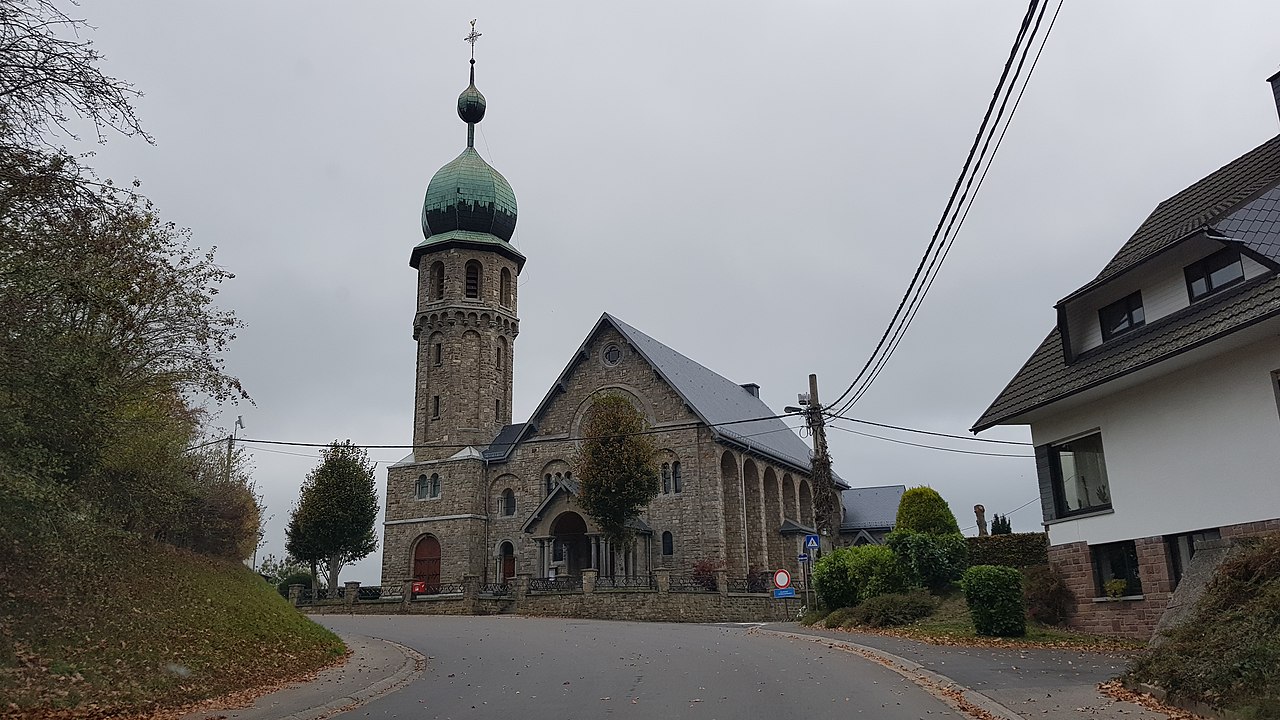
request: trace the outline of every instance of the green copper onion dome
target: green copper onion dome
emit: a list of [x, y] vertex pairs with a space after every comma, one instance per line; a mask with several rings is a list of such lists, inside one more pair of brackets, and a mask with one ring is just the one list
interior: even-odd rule
[[505, 178], [482, 158], [474, 148], [474, 126], [483, 119], [486, 107], [485, 98], [474, 85], [474, 64], [471, 70], [471, 84], [458, 98], [458, 115], [468, 126], [468, 146], [459, 156], [436, 172], [427, 188], [422, 214], [422, 227], [425, 238], [455, 230], [490, 234], [504, 241], [510, 241], [516, 224], [517, 208], [514, 192]]

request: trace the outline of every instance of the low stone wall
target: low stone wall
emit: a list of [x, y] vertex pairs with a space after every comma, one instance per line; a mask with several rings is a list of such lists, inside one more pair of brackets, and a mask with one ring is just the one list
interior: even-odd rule
[[[775, 600], [768, 594], [726, 592], [727, 583], [721, 582], [716, 592], [670, 591], [668, 578], [658, 570], [654, 589], [622, 589], [596, 590], [593, 576], [585, 579], [582, 589], [547, 592], [528, 592], [528, 575], [517, 578], [510, 596], [488, 596], [480, 593], [481, 586], [475, 578], [465, 578], [461, 594], [419, 596], [407, 601], [403, 597], [358, 601], [358, 584], [348, 583], [342, 600], [299, 606], [300, 610], [312, 614], [408, 614], [455, 615], [521, 614], [529, 616], [616, 620], [681, 622], [761, 622], [794, 620], [804, 602], [797, 598]], [[291, 598], [297, 606], [299, 593], [292, 592]]]

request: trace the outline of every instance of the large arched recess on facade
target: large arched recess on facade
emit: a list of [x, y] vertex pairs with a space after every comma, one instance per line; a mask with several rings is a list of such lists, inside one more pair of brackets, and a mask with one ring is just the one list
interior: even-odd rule
[[730, 577], [744, 577], [746, 573], [745, 556], [745, 539], [743, 523], [743, 509], [740, 479], [737, 460], [733, 452], [726, 450], [721, 454], [720, 475], [722, 492], [725, 551], [725, 568]]
[[788, 549], [785, 543], [786, 539], [780, 533], [783, 515], [781, 486], [776, 471], [771, 467], [766, 467], [763, 476], [764, 504], [764, 520], [768, 554], [771, 564], [765, 570], [772, 570], [782, 567], [793, 568], [795, 552]]
[[753, 459], [748, 458], [743, 463], [742, 473], [746, 513], [747, 543], [747, 560], [748, 572], [766, 572], [769, 568], [768, 552], [765, 538], [764, 505], [761, 476], [758, 466]]
[[813, 496], [810, 484], [807, 479], [802, 479], [799, 484], [799, 510], [800, 516], [799, 521], [807, 527], [814, 528], [814, 515]]
[[442, 549], [438, 538], [431, 534], [424, 534], [415, 540], [412, 556], [412, 576], [415, 581], [423, 581], [429, 586], [436, 586], [440, 585]]

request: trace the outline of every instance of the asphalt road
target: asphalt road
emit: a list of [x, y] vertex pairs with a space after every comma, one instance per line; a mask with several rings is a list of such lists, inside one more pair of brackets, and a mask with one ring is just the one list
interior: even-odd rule
[[692, 718], [703, 720], [748, 718], [861, 717], [887, 720], [953, 718], [960, 715], [904, 678], [859, 656], [814, 643], [748, 633], [740, 626], [639, 623], [507, 617], [357, 616], [324, 615], [314, 618], [335, 630], [388, 639], [413, 648], [428, 658], [426, 673], [409, 686], [339, 716], [343, 718], [519, 718], [523, 720], [561, 720], [581, 718]]

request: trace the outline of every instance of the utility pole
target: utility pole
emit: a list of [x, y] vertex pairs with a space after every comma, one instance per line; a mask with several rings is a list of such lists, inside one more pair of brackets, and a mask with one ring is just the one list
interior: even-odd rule
[[815, 521], [820, 535], [826, 538], [828, 543], [834, 542], [839, 526], [840, 505], [832, 472], [832, 467], [825, 434], [825, 420], [818, 392], [817, 374], [809, 374], [809, 393], [807, 411], [807, 424], [812, 434], [814, 450], [811, 465], [811, 474], [815, 489]]

